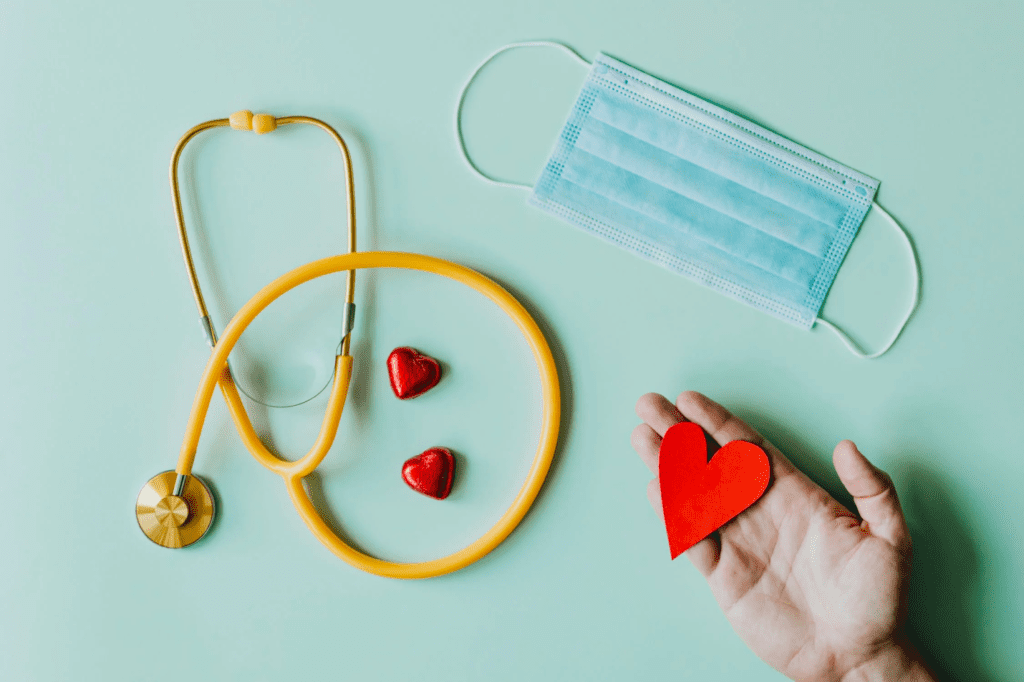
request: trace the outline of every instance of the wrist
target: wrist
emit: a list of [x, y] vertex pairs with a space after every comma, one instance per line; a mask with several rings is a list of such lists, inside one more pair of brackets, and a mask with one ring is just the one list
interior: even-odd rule
[[909, 643], [893, 641], [870, 658], [853, 668], [842, 677], [842, 682], [934, 682], [935, 678], [924, 664], [918, 652]]

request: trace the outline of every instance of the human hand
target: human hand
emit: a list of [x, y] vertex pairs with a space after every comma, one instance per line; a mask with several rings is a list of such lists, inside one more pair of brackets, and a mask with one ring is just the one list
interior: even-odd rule
[[[705, 578], [734, 630], [761, 659], [793, 680], [932, 680], [916, 653], [903, 639], [902, 624], [910, 566], [911, 538], [891, 479], [867, 460], [849, 440], [836, 445], [832, 460], [842, 483], [854, 498], [860, 519], [797, 469], [778, 449], [720, 405], [697, 392], [683, 392], [674, 405], [659, 394], [646, 394], [639, 399], [635, 410], [644, 422], [633, 431], [631, 444], [656, 477], [661, 437], [670, 426], [687, 419], [701, 426], [717, 444], [743, 439], [764, 448], [771, 464], [772, 479], [765, 494], [748, 509], [685, 553]], [[648, 498], [661, 515], [660, 489], [657, 477], [648, 486]]]

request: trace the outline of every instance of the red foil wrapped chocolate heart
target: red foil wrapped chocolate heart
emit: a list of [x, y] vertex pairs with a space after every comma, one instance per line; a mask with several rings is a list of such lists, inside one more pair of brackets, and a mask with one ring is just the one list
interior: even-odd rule
[[449, 495], [454, 477], [455, 461], [453, 454], [447, 448], [435, 447], [407, 460], [404, 464], [402, 470], [402, 477], [409, 487], [422, 494], [438, 499], [444, 499]]
[[421, 395], [436, 385], [441, 377], [441, 369], [438, 361], [409, 347], [400, 347], [393, 350], [387, 360], [388, 371], [392, 389], [399, 399], [408, 399]]

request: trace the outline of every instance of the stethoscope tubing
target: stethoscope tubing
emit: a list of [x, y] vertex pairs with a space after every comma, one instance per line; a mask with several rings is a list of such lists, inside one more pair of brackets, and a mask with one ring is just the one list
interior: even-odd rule
[[[550, 467], [557, 441], [560, 418], [560, 397], [557, 371], [551, 351], [541, 330], [524, 306], [496, 282], [465, 266], [427, 255], [399, 252], [356, 252], [320, 259], [294, 269], [265, 286], [237, 312], [214, 347], [203, 374], [191, 410], [176, 469], [178, 476], [191, 475], [199, 440], [215, 386], [220, 385], [239, 434], [258, 462], [282, 476], [293, 503], [311, 532], [336, 555], [357, 568], [385, 577], [413, 579], [439, 576], [462, 568], [484, 556], [505, 539], [524, 517], [537, 495]], [[543, 400], [543, 419], [538, 447], [525, 481], [510, 506], [489, 531], [461, 550], [441, 558], [423, 562], [399, 563], [378, 559], [353, 548], [341, 539], [320, 516], [302, 483], [302, 478], [314, 470], [329, 450], [336, 434], [352, 370], [352, 357], [346, 354], [337, 356], [337, 372], [319, 437], [313, 448], [303, 458], [293, 461], [283, 460], [269, 451], [258, 438], [227, 368], [228, 356], [247, 326], [273, 301], [288, 291], [310, 280], [333, 273], [374, 268], [394, 268], [423, 271], [446, 277], [478, 290], [509, 315], [526, 338], [539, 370]]]

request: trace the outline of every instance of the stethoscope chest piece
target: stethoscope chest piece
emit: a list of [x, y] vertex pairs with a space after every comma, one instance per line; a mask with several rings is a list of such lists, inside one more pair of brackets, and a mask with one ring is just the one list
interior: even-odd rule
[[152, 542], [167, 548], [180, 548], [193, 544], [204, 536], [212, 525], [215, 509], [214, 499], [208, 487], [197, 476], [189, 475], [181, 480], [174, 470], [160, 473], [148, 481], [139, 493], [136, 505], [136, 515], [140, 528]]

